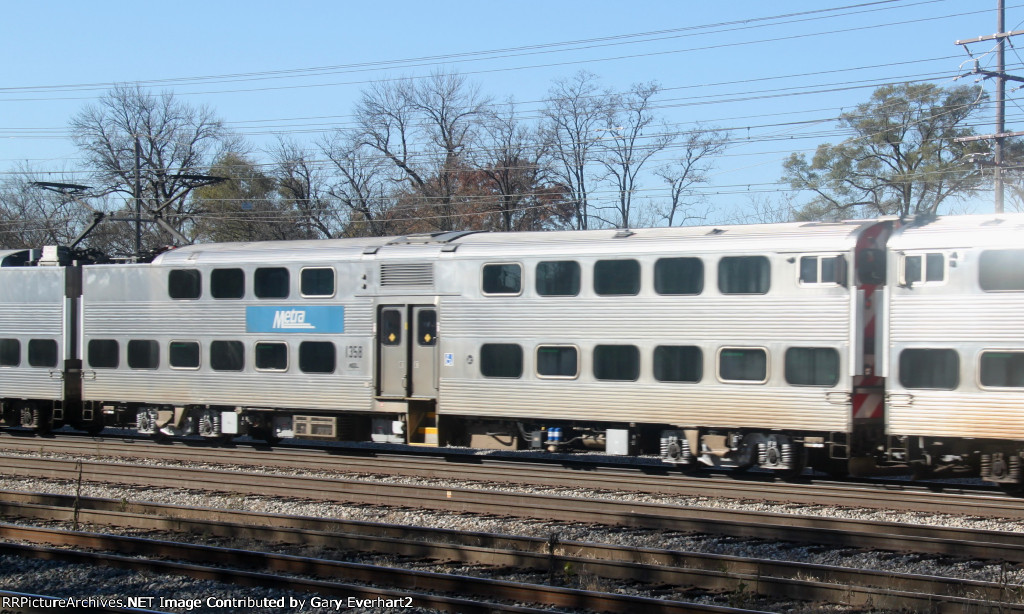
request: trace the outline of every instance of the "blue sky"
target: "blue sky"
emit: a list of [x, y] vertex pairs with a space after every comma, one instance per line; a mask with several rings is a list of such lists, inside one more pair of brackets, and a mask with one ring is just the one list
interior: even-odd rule
[[[946, 86], [969, 69], [969, 55], [953, 41], [996, 32], [996, 0], [803, 1], [634, 1], [406, 2], [195, 2], [157, 3], [101, 1], [93, 2], [7, 2], [0, 28], [0, 174], [26, 163], [37, 171], [79, 170], [79, 156], [67, 135], [68, 119], [116, 83], [138, 82], [171, 91], [194, 105], [206, 104], [258, 149], [282, 133], [304, 142], [349, 122], [354, 102], [368, 82], [389, 77], [425, 75], [438, 68], [459, 70], [497, 101], [513, 96], [527, 114], [537, 108], [554, 80], [583, 69], [595, 73], [606, 87], [622, 91], [635, 82], [658, 81], [665, 89], [659, 101], [665, 120], [683, 130], [699, 123], [733, 129], [733, 144], [717, 163], [708, 192], [719, 213], [747, 208], [751, 198], [780, 196], [781, 162], [793, 151], [811, 152], [818, 143], [843, 139], [833, 131], [836, 115], [868, 99], [873, 88], [883, 83], [922, 79]], [[1007, 0], [1007, 30], [1024, 29], [1024, 3]], [[1024, 114], [1013, 91], [1007, 109], [1007, 129], [1024, 129]], [[983, 66], [994, 70], [992, 43], [972, 45]], [[1007, 57], [1009, 71], [1024, 74], [1021, 56], [1012, 48]], [[659, 186], [653, 180], [645, 187], [657, 198]], [[972, 85], [973, 76], [955, 82]]]

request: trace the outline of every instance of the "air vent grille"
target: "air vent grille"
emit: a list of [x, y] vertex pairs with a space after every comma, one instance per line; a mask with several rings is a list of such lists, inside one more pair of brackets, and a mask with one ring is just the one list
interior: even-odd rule
[[402, 286], [429, 287], [434, 284], [433, 263], [380, 263], [380, 285], [385, 287]]

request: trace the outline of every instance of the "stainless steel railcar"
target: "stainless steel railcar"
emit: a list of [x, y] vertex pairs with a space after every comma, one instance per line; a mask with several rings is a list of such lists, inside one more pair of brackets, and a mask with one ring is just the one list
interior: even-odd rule
[[[634, 230], [498, 234], [457, 232], [395, 238], [186, 246], [166, 253], [147, 264], [50, 267], [81, 278], [80, 307], [75, 283], [42, 301], [61, 305], [60, 350], [64, 356], [62, 393], [34, 393], [12, 386], [25, 365], [0, 365], [0, 389], [7, 422], [39, 427], [22, 408], [53, 402], [55, 420], [66, 410], [76, 426], [131, 425], [146, 433], [317, 437], [415, 443], [560, 449], [583, 444], [617, 453], [659, 453], [667, 462], [798, 471], [806, 464], [838, 473], [887, 465], [978, 470], [996, 481], [1020, 483], [1020, 457], [1024, 447], [1024, 330], [1018, 314], [1024, 291], [1005, 270], [1024, 270], [1024, 255], [1012, 243], [1024, 216], [948, 218], [907, 223], [891, 220]], [[18, 326], [12, 315], [33, 299], [15, 294], [0, 303], [0, 351]], [[0, 271], [5, 287], [48, 275], [44, 266], [5, 266]], [[952, 369], [960, 374], [954, 386], [935, 383]], [[951, 348], [960, 357], [955, 369], [948, 365]]]

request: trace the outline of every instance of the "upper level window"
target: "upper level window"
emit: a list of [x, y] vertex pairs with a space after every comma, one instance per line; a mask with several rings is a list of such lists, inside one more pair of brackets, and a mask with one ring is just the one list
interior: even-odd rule
[[719, 378], [724, 381], [731, 381], [761, 383], [767, 381], [767, 351], [761, 348], [722, 348], [719, 353]]
[[800, 386], [821, 386], [830, 387], [836, 385], [839, 380], [839, 352], [833, 348], [821, 347], [823, 348], [790, 348], [785, 351], [785, 379], [788, 384]]
[[574, 261], [547, 261], [538, 263], [535, 272], [537, 294], [541, 296], [575, 296], [579, 294], [581, 282], [581, 269], [579, 263]]
[[982, 290], [989, 292], [1008, 291], [1024, 291], [1024, 249], [1008, 249], [1006, 250], [989, 250], [983, 251], [979, 259], [979, 282]]
[[940, 283], [944, 281], [946, 276], [945, 255], [941, 253], [928, 253], [924, 254], [905, 255], [903, 259], [902, 283], [907, 286], [923, 283]]
[[696, 295], [702, 293], [704, 282], [704, 271], [703, 262], [698, 258], [686, 257], [678, 258], [663, 258], [656, 260], [654, 274], [655, 291], [659, 294], [666, 295]]
[[799, 280], [801, 285], [842, 285], [845, 281], [845, 259], [842, 255], [832, 256], [825, 256], [814, 255], [810, 256], [801, 256], [800, 261], [800, 275]]
[[333, 268], [305, 268], [301, 270], [300, 277], [300, 292], [303, 297], [317, 297], [326, 298], [334, 296], [335, 292], [335, 272]]
[[517, 295], [521, 292], [522, 284], [522, 266], [517, 263], [506, 263], [502, 264], [490, 264], [484, 265], [482, 275], [482, 289], [484, 294], [491, 295]]
[[484, 377], [495, 378], [521, 378], [523, 371], [523, 351], [521, 346], [517, 344], [494, 343], [481, 345], [480, 364], [481, 373]]
[[628, 381], [638, 380], [640, 367], [639, 352], [638, 347], [631, 345], [599, 345], [594, 348], [593, 359], [594, 377], [599, 380]]
[[210, 287], [210, 291], [213, 298], [218, 299], [239, 299], [244, 297], [245, 291], [245, 279], [244, 270], [237, 268], [229, 268], [227, 269], [215, 269], [211, 272]]
[[195, 269], [175, 269], [168, 272], [168, 293], [171, 299], [198, 299], [201, 294], [201, 274], [199, 270]]
[[597, 295], [607, 296], [638, 295], [640, 287], [640, 265], [637, 260], [605, 260], [597, 261], [594, 266], [594, 290]]
[[899, 355], [899, 381], [904, 388], [913, 389], [929, 389], [952, 390], [957, 388], [959, 383], [959, 357], [956, 351], [952, 349], [905, 349]]
[[719, 263], [718, 270], [718, 283], [720, 292], [724, 294], [766, 294], [770, 287], [770, 264], [768, 258], [763, 256], [735, 256], [731, 257], [723, 257]]
[[578, 376], [579, 368], [578, 349], [574, 346], [538, 346], [536, 353], [536, 367], [538, 376], [551, 377], [574, 378]]
[[271, 267], [269, 268], [260, 268], [255, 271], [254, 278], [254, 293], [257, 298], [268, 299], [287, 298], [289, 295], [289, 288], [290, 278], [288, 269], [281, 267]]

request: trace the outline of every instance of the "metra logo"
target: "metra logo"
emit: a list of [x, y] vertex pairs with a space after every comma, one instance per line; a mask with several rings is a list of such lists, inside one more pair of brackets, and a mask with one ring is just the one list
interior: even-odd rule
[[316, 327], [311, 323], [305, 322], [306, 314], [305, 310], [293, 309], [289, 310], [277, 310], [274, 315], [273, 324], [273, 329], [297, 329], [314, 330]]

